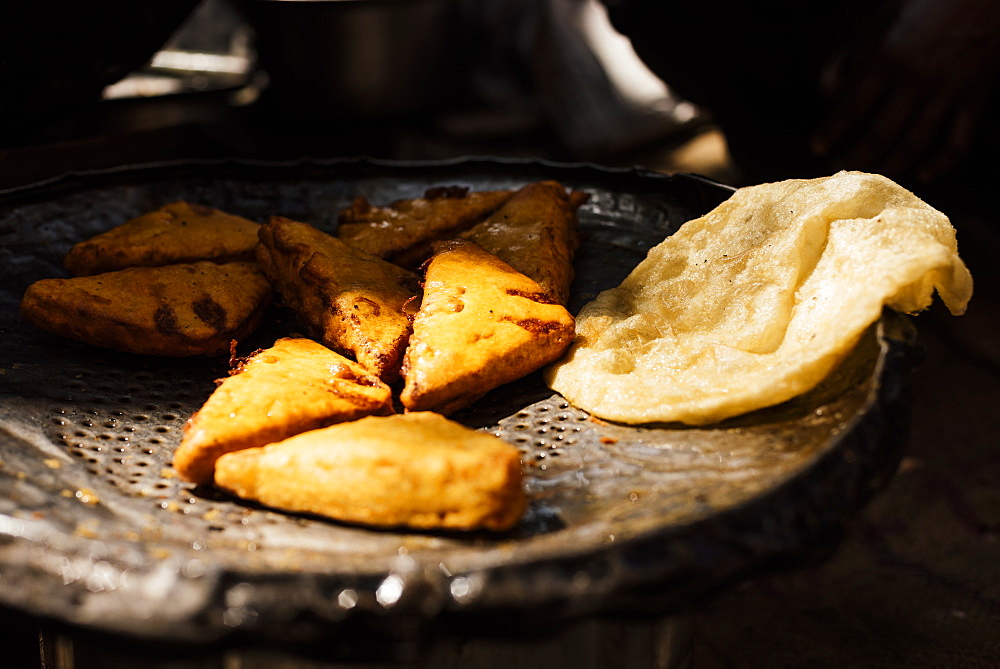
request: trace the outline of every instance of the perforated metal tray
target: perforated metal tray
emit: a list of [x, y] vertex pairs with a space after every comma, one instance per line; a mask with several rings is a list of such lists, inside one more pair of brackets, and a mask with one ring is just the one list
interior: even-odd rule
[[[178, 480], [169, 464], [184, 424], [226, 372], [225, 359], [169, 360], [110, 352], [43, 334], [18, 320], [17, 303], [29, 282], [63, 274], [59, 263], [71, 244], [145, 211], [182, 197], [263, 221], [270, 214], [284, 214], [332, 231], [338, 210], [362, 193], [378, 204], [421, 193], [429, 186], [447, 184], [496, 189], [548, 177], [593, 194], [580, 213], [582, 238], [572, 308], [622, 279], [652, 245], [729, 195], [729, 189], [697, 177], [527, 161], [473, 160], [412, 164], [349, 160], [280, 164], [233, 162], [168, 164], [78, 175], [0, 194], [0, 454], [0, 604], [92, 629], [161, 641], [202, 643], [243, 635], [299, 643], [450, 622], [471, 629], [545, 629], [586, 613], [671, 611], [759, 569], [803, 558], [830, 540], [895, 470], [905, 438], [906, 383], [915, 342], [908, 319], [888, 313], [847, 363], [819, 389], [786, 405], [707, 428], [627, 427], [596, 421], [545, 388], [537, 374], [497, 390], [454, 418], [507, 439], [521, 449], [531, 507], [519, 527], [504, 536], [379, 531], [255, 507]], [[247, 351], [292, 327], [277, 310]]]

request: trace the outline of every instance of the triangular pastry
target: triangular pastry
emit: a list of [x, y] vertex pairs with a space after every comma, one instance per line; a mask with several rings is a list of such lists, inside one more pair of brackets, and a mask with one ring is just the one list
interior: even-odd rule
[[535, 282], [467, 239], [436, 244], [437, 252], [427, 264], [422, 303], [414, 318], [413, 331], [403, 364], [404, 387], [400, 399], [407, 410], [431, 410], [447, 414], [470, 404], [492, 389], [521, 377], [559, 358], [574, 338], [574, 318]]
[[419, 293], [419, 280], [416, 274], [347, 245], [340, 240], [307, 224], [282, 217], [273, 217], [261, 228], [257, 256], [258, 264], [276, 286], [285, 305], [327, 346], [354, 359], [388, 383], [397, 379], [403, 353], [411, 330], [410, 319], [405, 310], [409, 301]]
[[488, 251], [535, 281], [562, 304], [567, 304], [573, 277], [573, 258], [578, 247], [577, 226], [577, 210], [589, 197], [587, 193], [579, 191], [568, 191], [556, 181], [542, 181], [529, 184], [521, 188], [499, 209], [488, 218], [461, 236], [476, 242]]
[[455, 236], [484, 219], [512, 197], [513, 190], [472, 191], [462, 186], [428, 188], [423, 197], [398, 200], [387, 206], [374, 206], [364, 197], [355, 198], [351, 206], [340, 213], [337, 235], [347, 244], [405, 267], [416, 267], [431, 254], [431, 242]]
[[217, 263], [202, 261], [158, 267], [137, 267], [85, 277], [43, 279], [29, 286], [21, 301], [21, 315], [25, 320], [44, 330], [86, 343], [127, 352], [178, 357], [225, 354], [230, 350], [230, 341], [241, 339], [256, 329], [271, 298], [271, 284], [252, 262]]
[[183, 438], [174, 456], [174, 467], [184, 479], [198, 483], [211, 483], [215, 462], [222, 454], [276, 442], [302, 432], [375, 414], [382, 415], [393, 413], [391, 389], [358, 364], [308, 338], [283, 338], [267, 349], [260, 350], [239, 361], [229, 376], [221, 381], [205, 403], [186, 423]]
[[526, 506], [518, 449], [497, 437], [456, 423], [430, 411], [382, 417], [371, 417], [307, 432], [268, 446], [223, 455], [216, 463], [215, 483], [235, 495], [286, 511], [316, 514], [346, 522], [385, 527], [406, 526], [421, 529], [478, 530], [506, 531], [517, 523]]
[[64, 258], [64, 267], [75, 276], [91, 275], [135, 266], [157, 266], [206, 260], [225, 262], [236, 260], [252, 260], [256, 244], [259, 225], [251, 220], [201, 205], [178, 201], [142, 215], [75, 245]]

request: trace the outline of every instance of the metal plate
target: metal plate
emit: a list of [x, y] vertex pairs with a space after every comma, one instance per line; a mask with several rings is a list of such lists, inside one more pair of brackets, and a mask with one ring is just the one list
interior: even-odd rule
[[[361, 632], [411, 629], [442, 621], [486, 631], [500, 619], [508, 630], [544, 629], [592, 612], [669, 612], [756, 570], [807, 557], [831, 538], [896, 468], [905, 435], [906, 384], [914, 335], [907, 319], [888, 313], [847, 363], [816, 391], [785, 405], [706, 428], [619, 426], [596, 421], [545, 388], [537, 374], [493, 392], [455, 419], [502, 437], [521, 448], [530, 506], [520, 526], [502, 536], [381, 531], [263, 509], [179, 481], [169, 464], [185, 423], [225, 373], [226, 360], [169, 360], [104, 351], [42, 333], [17, 320], [17, 302], [30, 281], [62, 274], [60, 260], [73, 243], [162, 204], [184, 198], [261, 220], [280, 213], [333, 231], [338, 211], [361, 193], [377, 204], [420, 194], [431, 185], [457, 184], [479, 189], [509, 187], [548, 177], [593, 194], [580, 213], [582, 241], [572, 305], [574, 310], [602, 289], [617, 284], [652, 245], [729, 195], [730, 190], [701, 178], [528, 161], [473, 160], [412, 164], [351, 160], [278, 164], [219, 162], [160, 165], [73, 176], [0, 195], [0, 326], [4, 343], [0, 358], [0, 603], [96, 630], [165, 641], [208, 642], [243, 634], [301, 644]], [[247, 348], [266, 343], [289, 327], [278, 313]]]

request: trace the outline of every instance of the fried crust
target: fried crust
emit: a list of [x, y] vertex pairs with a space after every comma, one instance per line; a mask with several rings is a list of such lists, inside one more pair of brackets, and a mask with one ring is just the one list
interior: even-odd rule
[[402, 199], [384, 207], [374, 206], [364, 197], [355, 198], [351, 206], [339, 213], [338, 237], [351, 246], [408, 268], [418, 267], [432, 253], [431, 242], [458, 235], [483, 220], [510, 199], [513, 194], [513, 190], [471, 191], [467, 188], [453, 186], [428, 189], [422, 198]]
[[413, 331], [403, 364], [404, 387], [400, 399], [408, 411], [433, 410], [447, 415], [474, 402], [491, 389], [515, 380], [559, 358], [573, 340], [574, 320], [571, 314], [536, 283], [472, 242], [463, 239], [436, 244], [437, 252], [427, 264], [423, 300], [414, 320]]
[[567, 191], [560, 183], [553, 181], [541, 181], [522, 186], [499, 210], [461, 236], [478, 244], [539, 284], [562, 304], [567, 304], [574, 274], [572, 262], [579, 243], [577, 233], [577, 211], [590, 195], [580, 191]]
[[477, 431], [428, 411], [382, 417], [369, 417], [300, 434], [278, 443], [223, 455], [216, 463], [215, 484], [238, 496], [284, 510], [316, 514], [342, 521], [382, 527], [404, 526], [421, 529], [506, 531], [517, 523], [526, 506], [518, 449], [495, 436]]
[[205, 206], [179, 201], [142, 215], [75, 245], [64, 258], [64, 268], [74, 276], [85, 276], [137, 266], [158, 266], [207, 260], [226, 262], [237, 260], [252, 260], [257, 240], [258, 224], [250, 220]]
[[354, 248], [310, 225], [282, 217], [272, 217], [261, 229], [256, 255], [259, 266], [275, 284], [284, 302], [325, 345], [354, 359], [388, 383], [397, 380], [403, 355], [411, 330], [410, 318], [404, 310], [408, 302], [419, 293], [419, 280], [416, 274]]
[[174, 456], [173, 466], [184, 479], [197, 483], [212, 483], [216, 460], [223, 454], [276, 442], [299, 433], [371, 415], [387, 415], [393, 413], [391, 390], [375, 376], [358, 364], [308, 338], [281, 338], [270, 348], [260, 350], [237, 362], [229, 376], [221, 381], [205, 403], [186, 423], [183, 438]]
[[29, 286], [21, 301], [21, 317], [44, 330], [90, 344], [126, 352], [177, 357], [224, 354], [229, 351], [230, 341], [241, 339], [256, 329], [271, 298], [271, 285], [252, 262], [236, 262], [224, 264], [203, 261], [195, 263], [132, 268], [85, 277], [43, 279]]

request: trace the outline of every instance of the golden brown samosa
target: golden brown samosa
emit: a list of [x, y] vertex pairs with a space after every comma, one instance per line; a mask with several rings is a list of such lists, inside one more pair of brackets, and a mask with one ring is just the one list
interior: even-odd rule
[[272, 290], [269, 282], [252, 262], [217, 263], [201, 261], [157, 267], [137, 267], [85, 277], [43, 279], [29, 286], [21, 301], [21, 314], [24, 319], [42, 329], [79, 341], [125, 352], [180, 357], [227, 354], [232, 340], [240, 340], [256, 329], [271, 299]]
[[435, 245], [438, 250], [427, 264], [423, 300], [414, 320], [413, 331], [403, 364], [404, 387], [400, 399], [407, 410], [433, 410], [447, 415], [470, 404], [492, 389], [519, 378], [559, 358], [573, 340], [574, 318], [535, 282], [468, 240], [455, 240]]
[[497, 211], [463, 235], [538, 283], [561, 304], [567, 304], [574, 274], [572, 260], [579, 245], [577, 233], [578, 219], [577, 211], [590, 195], [581, 191], [568, 191], [560, 183], [553, 181], [540, 181], [523, 186]]
[[308, 338], [282, 338], [269, 347], [237, 361], [230, 376], [222, 380], [204, 404], [187, 422], [182, 440], [174, 456], [174, 467], [184, 479], [198, 483], [212, 482], [215, 462], [222, 454], [273, 443], [302, 432], [371, 415], [393, 414], [391, 390], [374, 375], [356, 363]]
[[75, 276], [85, 276], [137, 266], [157, 266], [206, 260], [225, 262], [237, 260], [253, 260], [259, 225], [251, 220], [202, 205], [178, 201], [142, 215], [75, 245], [64, 258], [64, 267]]
[[431, 254], [431, 242], [458, 235], [483, 220], [513, 196], [513, 190], [472, 191], [462, 186], [428, 188], [423, 197], [398, 200], [387, 206], [374, 206], [364, 197], [355, 198], [351, 206], [340, 213], [337, 234], [347, 244], [405, 267], [416, 267]]
[[506, 531], [517, 523], [526, 507], [518, 449], [497, 437], [456, 423], [430, 411], [379, 417], [371, 417], [307, 432], [268, 446], [223, 455], [216, 463], [215, 484], [238, 496], [286, 511], [316, 514], [346, 522], [385, 527], [404, 526], [421, 529]]
[[308, 224], [277, 216], [261, 227], [257, 256], [258, 265], [274, 283], [283, 301], [324, 345], [354, 359], [388, 383], [397, 379], [403, 355], [411, 329], [410, 318], [405, 310], [410, 300], [419, 294], [419, 280], [416, 274], [352, 247]]

